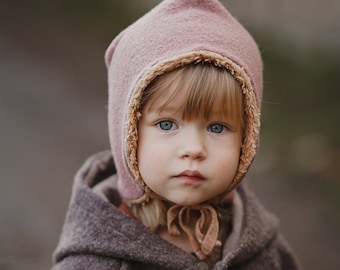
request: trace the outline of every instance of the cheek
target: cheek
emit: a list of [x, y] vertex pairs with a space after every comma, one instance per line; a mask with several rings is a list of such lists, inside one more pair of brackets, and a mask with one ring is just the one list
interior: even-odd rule
[[228, 178], [226, 179], [233, 178], [235, 175], [237, 170], [238, 164], [238, 162], [236, 162], [233, 160], [226, 160], [216, 164], [215, 169], [215, 170], [217, 177], [224, 178]]
[[140, 173], [145, 183], [150, 176], [151, 175], [157, 174], [160, 170], [162, 166], [164, 157], [162, 149], [156, 146], [158, 145], [149, 141], [143, 141], [143, 143], [140, 143], [137, 152], [137, 160]]
[[138, 161], [139, 171], [143, 181], [151, 190], [158, 191], [159, 184], [160, 178], [164, 173], [166, 166], [164, 166], [168, 163], [164, 160], [163, 155], [161, 155], [159, 149], [156, 149], [153, 145], [148, 148], [144, 148], [139, 151], [138, 157]]
[[229, 176], [234, 176], [237, 170], [239, 164], [240, 150], [237, 148], [233, 149], [228, 150], [230, 151], [224, 151], [219, 155], [220, 156], [215, 158], [217, 159], [216, 166], [216, 170], [218, 170], [218, 172], [223, 173]]

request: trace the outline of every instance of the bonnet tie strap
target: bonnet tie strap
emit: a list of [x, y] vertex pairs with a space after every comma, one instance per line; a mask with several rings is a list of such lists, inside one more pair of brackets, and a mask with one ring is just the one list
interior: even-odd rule
[[219, 223], [216, 211], [212, 206], [208, 205], [185, 206], [175, 205], [168, 209], [167, 216], [167, 225], [169, 234], [173, 236], [179, 236], [182, 230], [188, 237], [192, 248], [196, 256], [201, 260], [205, 259], [209, 255], [211, 254], [215, 246], [221, 246], [221, 243], [218, 239]]

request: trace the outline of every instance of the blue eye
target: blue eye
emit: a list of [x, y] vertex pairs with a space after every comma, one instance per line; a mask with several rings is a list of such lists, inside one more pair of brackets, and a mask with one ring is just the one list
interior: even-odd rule
[[169, 120], [165, 120], [163, 121], [159, 121], [161, 122], [157, 123], [157, 126], [161, 129], [167, 131], [173, 129], [174, 125], [175, 124], [171, 121]]
[[209, 124], [208, 131], [209, 131], [213, 133], [218, 133], [218, 134], [222, 133], [226, 130], [226, 126], [222, 124], [211, 124], [210, 126]]

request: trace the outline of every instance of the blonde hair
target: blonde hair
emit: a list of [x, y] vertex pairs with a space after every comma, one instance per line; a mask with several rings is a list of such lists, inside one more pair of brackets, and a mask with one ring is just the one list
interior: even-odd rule
[[[208, 119], [212, 111], [217, 112], [223, 117], [227, 117], [231, 119], [236, 123], [240, 133], [243, 137], [244, 122], [243, 107], [243, 96], [241, 87], [227, 69], [223, 67], [218, 67], [210, 63], [205, 63], [201, 62], [196, 64], [191, 64], [180, 67], [155, 78], [148, 86], [143, 93], [141, 100], [141, 109], [146, 108], [146, 110], [155, 109], [160, 111], [170, 104], [179, 92], [185, 90], [185, 97], [178, 106], [178, 110], [182, 112], [182, 119], [189, 120], [195, 118], [203, 118]], [[147, 227], [152, 231], [156, 231], [158, 227], [166, 224], [166, 212], [168, 207], [165, 202], [153, 194], [148, 202], [140, 204], [136, 203], [132, 204], [132, 210], [136, 217]], [[168, 91], [169, 97], [166, 101], [159, 102], [164, 94], [164, 91]]]
[[[151, 82], [142, 95], [141, 106], [146, 106], [150, 109], [155, 108], [160, 111], [173, 101], [177, 94], [185, 88], [185, 97], [178, 106], [178, 110], [182, 112], [182, 119], [189, 120], [196, 117], [208, 119], [213, 109], [225, 117], [229, 117], [239, 124], [239, 127], [243, 128], [243, 115], [242, 92], [241, 88], [234, 78], [226, 68], [218, 67], [214, 65], [201, 62], [202, 63], [186, 65], [159, 76]], [[162, 104], [158, 102], [163, 95], [165, 91], [171, 91], [168, 99]]]

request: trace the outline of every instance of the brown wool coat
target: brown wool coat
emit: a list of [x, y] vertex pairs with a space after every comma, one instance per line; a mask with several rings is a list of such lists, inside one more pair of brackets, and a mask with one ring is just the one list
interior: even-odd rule
[[[110, 152], [103, 152], [89, 159], [78, 172], [75, 179], [72, 196], [59, 244], [54, 254], [53, 261], [54, 261], [53, 270], [68, 270], [85, 269], [89, 270], [114, 269], [180, 269], [205, 270], [209, 269], [207, 264], [198, 260], [195, 256], [186, 252], [157, 236], [142, 225], [118, 209], [114, 204], [120, 204], [119, 194], [112, 190], [106, 195], [110, 198], [110, 202], [100, 197], [93, 191], [93, 187], [101, 181], [110, 177], [114, 180], [114, 175], [115, 170], [113, 160]], [[262, 269], [276, 270], [281, 269], [293, 270], [299, 268], [292, 252], [278, 231], [278, 220], [262, 206], [250, 191], [243, 184], [238, 187], [238, 196], [242, 204], [242, 211], [241, 222], [233, 221], [233, 229], [240, 232], [237, 241], [226, 240], [223, 259], [215, 265], [212, 269], [245, 269], [249, 270]], [[234, 213], [235, 218], [238, 213]]]

